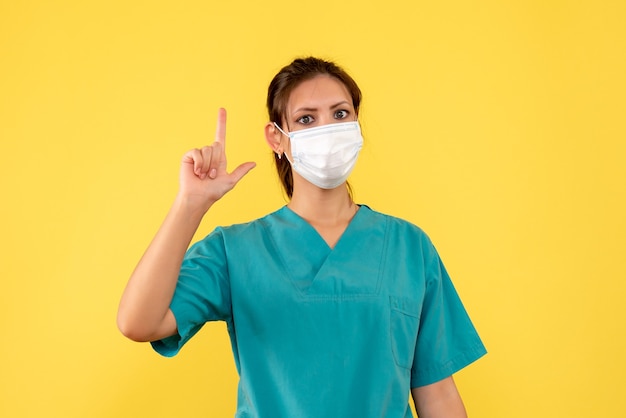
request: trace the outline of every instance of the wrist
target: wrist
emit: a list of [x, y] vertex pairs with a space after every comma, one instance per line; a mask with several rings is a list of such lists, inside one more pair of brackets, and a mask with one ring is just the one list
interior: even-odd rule
[[191, 221], [196, 221], [199, 223], [206, 213], [215, 202], [213, 201], [207, 201], [196, 196], [191, 196], [178, 193], [175, 199], [172, 207], [172, 211]]

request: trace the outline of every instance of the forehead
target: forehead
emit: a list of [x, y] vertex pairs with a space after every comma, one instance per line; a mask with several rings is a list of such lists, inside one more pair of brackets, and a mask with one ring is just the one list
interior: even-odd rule
[[291, 93], [286, 107], [291, 111], [302, 106], [311, 107], [318, 107], [331, 106], [341, 101], [347, 101], [352, 105], [352, 99], [346, 86], [340, 81], [332, 76], [324, 75], [319, 75], [311, 79], [303, 81], [294, 88]]

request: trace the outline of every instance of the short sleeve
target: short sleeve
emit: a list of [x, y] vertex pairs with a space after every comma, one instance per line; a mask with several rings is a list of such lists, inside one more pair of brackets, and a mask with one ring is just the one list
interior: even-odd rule
[[486, 354], [486, 350], [471, 321], [455, 289], [449, 276], [434, 247], [429, 243], [425, 257], [426, 286], [419, 327], [414, 359], [411, 374], [411, 387], [418, 387], [437, 382], [453, 374]]
[[178, 331], [177, 335], [160, 340], [151, 343], [155, 351], [162, 355], [170, 357], [178, 353], [184, 344], [198, 332], [207, 321], [229, 320], [231, 313], [230, 287], [228, 275], [227, 261], [224, 246], [222, 230], [218, 228], [203, 240], [193, 245], [187, 252], [183, 261], [175, 291], [170, 307], [175, 317]]

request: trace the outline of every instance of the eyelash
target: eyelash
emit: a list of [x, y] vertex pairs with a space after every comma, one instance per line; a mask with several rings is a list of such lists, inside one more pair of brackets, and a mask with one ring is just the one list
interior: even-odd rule
[[335, 113], [335, 117], [339, 112], [340, 114], [340, 112], [344, 114], [345, 115], [341, 118], [339, 119], [344, 119], [349, 116], [349, 112], [348, 110], [340, 109], [342, 110], [337, 110]]
[[[302, 124], [307, 125], [313, 122], [314, 118], [310, 115], [304, 115], [299, 118], [295, 121]], [[349, 113], [349, 111], [344, 109], [340, 109], [340, 110], [335, 111], [334, 115], [335, 119], [344, 119], [348, 117]], [[307, 123], [302, 120], [304, 119], [306, 118], [310, 119]], [[343, 117], [336, 117], [339, 113], [343, 114]]]
[[[308, 115], [305, 115], [297, 119], [297, 122], [302, 124], [306, 125], [311, 123], [313, 119], [312, 116]], [[302, 121], [306, 118], [311, 119], [309, 122], [306, 122]]]

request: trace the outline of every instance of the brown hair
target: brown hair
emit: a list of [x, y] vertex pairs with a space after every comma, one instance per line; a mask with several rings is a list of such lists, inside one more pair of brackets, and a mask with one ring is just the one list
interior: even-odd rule
[[[282, 68], [275, 76], [268, 87], [267, 104], [268, 113], [270, 121], [282, 126], [282, 122], [285, 117], [286, 108], [291, 92], [302, 82], [313, 78], [319, 75], [327, 75], [333, 77], [343, 83], [351, 96], [357, 117], [362, 97], [360, 89], [352, 77], [336, 64], [332, 62], [313, 57], [295, 59], [292, 63]], [[290, 164], [286, 158], [279, 158], [277, 154], [273, 155], [279, 178], [288, 197], [292, 198], [293, 188], [293, 178]]]

